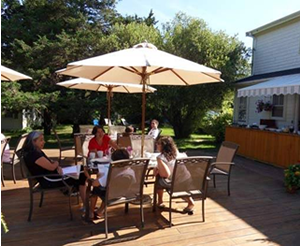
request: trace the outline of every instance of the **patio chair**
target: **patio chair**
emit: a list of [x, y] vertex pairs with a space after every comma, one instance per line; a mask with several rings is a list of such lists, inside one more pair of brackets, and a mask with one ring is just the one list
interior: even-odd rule
[[59, 150], [59, 163], [61, 163], [61, 160], [63, 152], [73, 150], [75, 151], [75, 146], [70, 146], [62, 147], [61, 142], [57, 133], [56, 130], [53, 129], [54, 134], [58, 144]]
[[1, 180], [3, 187], [5, 187], [4, 178], [3, 160], [3, 156], [4, 156], [5, 149], [10, 139], [10, 137], [8, 137], [4, 139], [1, 142]]
[[[130, 135], [131, 145], [133, 152], [137, 152], [140, 153], [141, 149], [142, 135]], [[154, 153], [154, 140], [151, 136], [145, 135], [144, 144], [144, 151], [147, 152]]]
[[120, 133], [124, 133], [126, 128], [125, 126], [116, 126], [112, 125], [108, 127], [108, 133], [110, 136], [114, 136], [115, 138], [116, 140], [117, 138], [117, 134]]
[[[17, 153], [23, 146], [28, 135], [28, 133], [24, 133], [26, 134], [22, 134], [18, 140], [17, 144], [14, 150], [13, 149], [13, 153], [9, 162], [3, 162], [4, 165], [9, 165], [11, 166], [11, 170], [12, 176], [14, 183], [16, 183], [15, 170], [15, 165], [16, 165], [21, 162], [20, 161], [18, 157]], [[20, 166], [21, 176], [24, 177], [24, 175], [23, 170], [21, 164]]]
[[129, 135], [123, 135], [123, 133], [118, 133], [117, 136], [117, 143], [119, 147], [121, 147], [126, 148], [130, 146], [131, 148], [131, 140]]
[[149, 161], [148, 159], [135, 159], [133, 160], [124, 160], [112, 162], [109, 169], [107, 180], [105, 203], [104, 216], [105, 214], [105, 233], [107, 239], [108, 233], [108, 224], [107, 207], [115, 205], [125, 203], [125, 212], [129, 212], [128, 211], [129, 202], [134, 201], [139, 199], [140, 203], [140, 216], [142, 228], [144, 225], [143, 202], [143, 189], [144, 179], [147, 168]]
[[78, 160], [82, 160], [83, 165], [85, 165], [87, 164], [88, 154], [88, 145], [91, 138], [95, 136], [91, 134], [82, 134], [78, 133], [80, 134], [74, 134], [75, 153], [75, 164], [77, 164]]
[[[29, 190], [30, 194], [30, 206], [28, 218], [28, 222], [30, 222], [32, 217], [34, 199], [33, 198], [33, 194], [38, 193], [42, 194], [41, 195], [39, 205], [39, 207], [42, 207], [43, 203], [44, 193], [51, 191], [58, 190], [63, 191], [64, 194], [68, 196], [69, 200], [70, 219], [73, 220], [73, 216], [71, 206], [71, 198], [73, 195], [74, 187], [67, 184], [64, 180], [67, 176], [62, 176], [58, 174], [55, 174], [47, 175], [48, 178], [51, 178], [56, 179], [61, 178], [61, 179], [65, 186], [63, 187], [47, 188], [43, 188], [39, 183], [38, 179], [41, 178], [45, 177], [45, 175], [36, 175], [34, 176], [29, 172], [22, 156], [22, 151], [18, 151], [18, 155], [20, 159], [20, 163], [25, 171], [26, 176], [25, 176], [28, 181]], [[77, 202], [78, 200], [78, 195], [77, 197]]]
[[124, 126], [128, 126], [129, 125], [125, 118], [121, 118], [122, 125]]
[[211, 164], [209, 175], [213, 175], [213, 180], [214, 188], [216, 188], [216, 175], [221, 175], [226, 176], [228, 177], [227, 186], [228, 192], [228, 196], [230, 196], [230, 181], [231, 169], [234, 164], [233, 162], [232, 162], [238, 150], [239, 147], [240, 146], [232, 142], [224, 141], [221, 145], [216, 158], [216, 161]]
[[161, 136], [162, 130], [163, 129], [159, 129], [159, 131], [158, 135], [155, 140], [156, 140]]
[[[171, 218], [172, 210], [172, 199], [190, 197], [194, 198], [195, 197], [202, 201], [202, 217], [203, 223], [205, 220], [205, 214], [204, 212], [205, 208], [204, 204], [206, 197], [206, 188], [207, 179], [206, 179], [212, 157], [198, 156], [191, 157], [181, 158], [176, 160], [173, 172], [171, 184], [171, 188], [166, 190], [170, 198], [169, 201], [169, 226], [172, 227], [172, 216]], [[153, 212], [156, 208], [157, 185], [157, 181], [154, 187], [154, 193]], [[182, 177], [186, 175], [190, 175], [189, 179], [183, 182], [182, 181]]]

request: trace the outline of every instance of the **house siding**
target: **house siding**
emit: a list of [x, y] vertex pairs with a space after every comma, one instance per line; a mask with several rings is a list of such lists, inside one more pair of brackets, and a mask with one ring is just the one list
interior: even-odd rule
[[254, 37], [253, 44], [253, 68], [252, 75], [262, 74], [267, 73], [295, 68], [300, 67], [300, 19], [291, 23], [277, 28], [261, 34]]
[[22, 115], [20, 112], [18, 115], [18, 118], [6, 117], [2, 115], [1, 116], [1, 131], [10, 130], [19, 130], [23, 128], [22, 120]]
[[[291, 125], [294, 118], [295, 112], [295, 104], [296, 96], [298, 95], [287, 95], [285, 96], [284, 97], [284, 107], [283, 118], [272, 118], [271, 113], [272, 112], [268, 112], [262, 111], [261, 113], [257, 113], [256, 110], [256, 102], [257, 100], [272, 101], [271, 97], [263, 97], [265, 96], [257, 97], [248, 97], [247, 100], [247, 121], [243, 123], [250, 125], [251, 125], [255, 123], [260, 125], [260, 119], [275, 119], [278, 128], [282, 128], [282, 127]], [[235, 97], [235, 105], [234, 118], [234, 122], [238, 122], [238, 113], [239, 101], [237, 97]]]

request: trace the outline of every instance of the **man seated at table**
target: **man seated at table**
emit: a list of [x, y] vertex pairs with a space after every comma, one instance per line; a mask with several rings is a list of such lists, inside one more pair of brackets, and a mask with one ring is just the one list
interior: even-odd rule
[[155, 119], [154, 118], [151, 122], [151, 127], [149, 133], [148, 131], [148, 135], [152, 136], [154, 138], [152, 139], [157, 139], [158, 135], [159, 137], [160, 130], [158, 128], [159, 122]]
[[[90, 212], [89, 216], [90, 220], [92, 220], [96, 219], [103, 218], [104, 209], [105, 205], [104, 201], [106, 193], [106, 178], [102, 178], [104, 177], [100, 174], [99, 173], [96, 180], [92, 180], [93, 191], [92, 192]], [[119, 172], [115, 177], [111, 177], [115, 180], [118, 180], [119, 183], [122, 184], [122, 189], [124, 192], [124, 187], [130, 188], [132, 184], [136, 183], [135, 175], [134, 171], [130, 168], [125, 167], [127, 168], [123, 170], [125, 171]], [[120, 160], [129, 159], [129, 154], [127, 150], [125, 149], [119, 149], [115, 151], [114, 151], [111, 157], [112, 161], [116, 161]], [[101, 198], [102, 202], [100, 208], [95, 212], [94, 212], [98, 197], [98, 196]], [[106, 173], [103, 175], [107, 175], [107, 171]], [[122, 196], [122, 194], [119, 195]]]

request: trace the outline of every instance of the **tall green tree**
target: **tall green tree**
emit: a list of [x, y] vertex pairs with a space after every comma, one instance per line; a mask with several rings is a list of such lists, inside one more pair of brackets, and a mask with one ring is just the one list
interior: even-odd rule
[[[14, 0], [10, 1], [2, 0], [2, 29], [2, 38], [1, 43], [2, 63], [19, 71], [31, 75], [34, 81], [28, 82], [22, 82], [22, 86], [14, 89], [19, 89], [21, 93], [25, 92], [26, 98], [30, 98], [32, 108], [48, 109], [44, 111], [45, 119], [50, 119], [50, 114], [58, 120], [67, 118], [74, 122], [78, 122], [80, 120], [73, 121], [74, 117], [78, 118], [88, 110], [93, 111], [95, 106], [92, 100], [99, 100], [94, 98], [92, 92], [86, 96], [85, 92], [77, 91], [66, 93], [64, 88], [61, 88], [55, 85], [61, 79], [54, 73], [57, 69], [65, 67], [68, 62], [89, 57], [106, 52], [106, 48], [100, 43], [104, 36], [108, 34], [117, 13], [115, 9], [116, 0], [110, 0], [26, 0], [22, 1]], [[2, 106], [17, 109], [16, 104], [7, 99]], [[77, 110], [66, 110], [58, 105], [66, 105], [67, 103]], [[81, 99], [85, 109], [78, 104]], [[47, 93], [49, 100], [42, 100]], [[59, 116], [63, 115], [65, 117], [55, 117], [55, 114]], [[50, 129], [48, 128], [44, 131], [49, 133]], [[61, 92], [57, 97], [57, 91]], [[45, 125], [50, 126], [48, 121]]]
[[178, 13], [175, 17], [173, 21], [164, 25], [163, 42], [163, 49], [168, 52], [190, 60], [221, 71], [225, 83], [198, 85], [187, 87], [168, 87], [160, 86], [157, 93], [161, 112], [168, 120], [174, 128], [175, 136], [179, 138], [187, 137], [199, 127], [202, 118], [209, 109], [220, 108], [224, 96], [232, 87], [232, 82], [242, 76], [249, 71], [248, 58], [248, 51], [242, 42], [235, 37], [229, 36], [222, 31], [212, 31], [204, 21], [197, 18], [193, 18], [182, 13]]

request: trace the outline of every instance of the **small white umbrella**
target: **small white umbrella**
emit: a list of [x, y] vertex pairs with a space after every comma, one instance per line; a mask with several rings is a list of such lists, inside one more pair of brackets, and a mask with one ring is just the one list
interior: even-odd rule
[[[76, 77], [82, 77], [97, 81], [127, 82], [128, 83], [141, 84], [145, 90], [145, 84], [154, 85], [184, 85], [182, 86], [206, 83], [222, 82], [221, 76], [221, 72], [207, 67], [177, 56], [158, 50], [154, 45], [147, 43], [141, 43], [132, 48], [114, 52], [99, 56], [75, 62], [69, 63], [66, 69], [57, 71], [57, 73]], [[144, 137], [145, 125], [145, 102], [146, 100], [145, 93], [143, 93], [142, 108], [142, 134]], [[142, 155], [143, 153], [143, 148], [144, 138], [142, 138]]]
[[[143, 86], [141, 85], [132, 84], [124, 83], [115, 83], [105, 82], [93, 81], [88, 79], [80, 78], [76, 78], [78, 79], [74, 79], [58, 83], [56, 84], [58, 85], [73, 89], [90, 90], [100, 92], [107, 92], [108, 106], [108, 119], [110, 123], [111, 100], [112, 94], [113, 92], [122, 93], [142, 93], [143, 91]], [[145, 89], [147, 93], [152, 93], [156, 91], [156, 89], [152, 87], [146, 85], [146, 89]]]
[[19, 80], [32, 79], [32, 78], [28, 76], [11, 69], [10, 69], [6, 67], [1, 65], [1, 81], [14, 81]]

